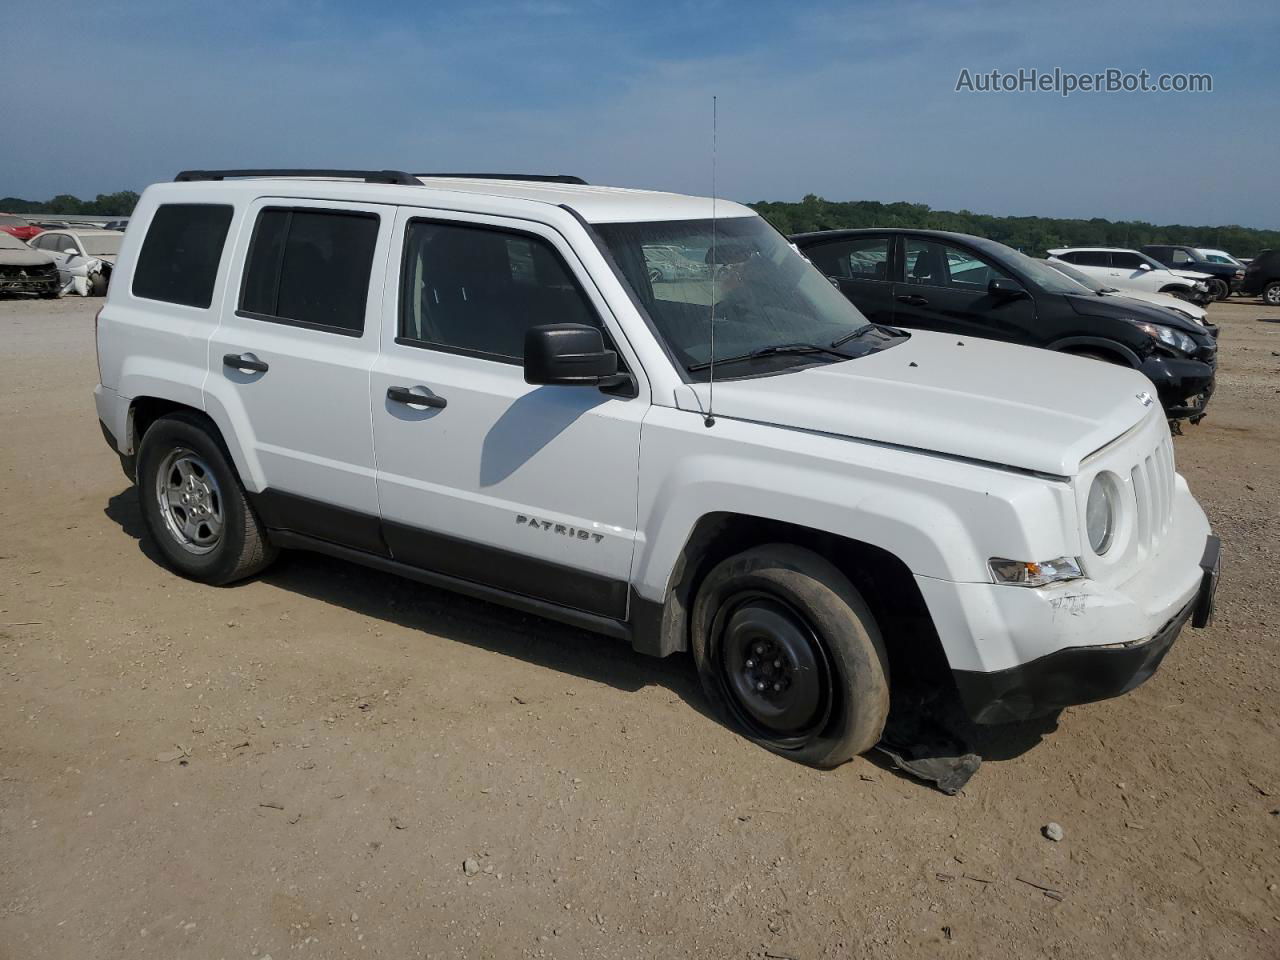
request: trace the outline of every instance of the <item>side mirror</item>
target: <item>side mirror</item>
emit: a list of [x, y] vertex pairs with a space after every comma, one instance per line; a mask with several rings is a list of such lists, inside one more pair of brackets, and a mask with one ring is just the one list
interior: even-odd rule
[[67, 255], [74, 256], [78, 255], [78, 251], [73, 248], [65, 248], [62, 252]]
[[1001, 277], [993, 277], [988, 283], [988, 292], [990, 296], [1008, 299], [1015, 299], [1027, 296], [1025, 288], [1014, 279]]
[[1149, 264], [1145, 262], [1141, 262], [1138, 267], [1139, 270], [1145, 271], [1149, 271], [1153, 268]]
[[617, 352], [605, 348], [601, 331], [593, 326], [567, 323], [535, 326], [526, 331], [524, 350], [524, 378], [526, 383], [540, 385], [615, 386], [629, 379], [627, 374], [619, 374]]

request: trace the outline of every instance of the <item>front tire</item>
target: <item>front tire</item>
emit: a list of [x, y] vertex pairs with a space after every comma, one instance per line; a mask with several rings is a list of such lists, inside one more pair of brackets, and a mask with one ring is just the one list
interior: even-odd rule
[[824, 768], [834, 767], [872, 748], [881, 737], [889, 707], [889, 663], [876, 621], [861, 594], [832, 563], [806, 549], [786, 543], [757, 547], [721, 561], [704, 579], [694, 604], [692, 620], [693, 653], [704, 692], [717, 712], [753, 742], [797, 762]]
[[106, 295], [109, 283], [108, 277], [101, 272], [89, 278], [90, 289], [89, 290], [89, 295], [95, 297], [102, 297]]
[[1272, 281], [1266, 285], [1263, 291], [1262, 296], [1263, 301], [1269, 306], [1280, 307], [1280, 281]]
[[207, 421], [195, 414], [177, 413], [157, 420], [145, 433], [138, 453], [136, 479], [142, 513], [149, 533], [169, 567], [187, 578], [221, 586], [257, 573], [274, 560], [277, 551], [270, 545], [220, 442], [214, 436]]
[[1220, 279], [1214, 278], [1207, 282], [1211, 298], [1216, 301], [1223, 301], [1229, 298], [1230, 294], [1230, 287], [1228, 283]]

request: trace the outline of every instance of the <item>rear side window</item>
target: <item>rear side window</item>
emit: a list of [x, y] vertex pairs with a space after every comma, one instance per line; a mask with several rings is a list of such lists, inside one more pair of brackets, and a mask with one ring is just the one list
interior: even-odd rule
[[823, 244], [806, 250], [805, 254], [826, 276], [863, 280], [892, 280], [888, 270], [890, 241], [888, 237], [863, 238], [854, 239]]
[[522, 362], [525, 333], [532, 326], [554, 323], [575, 323], [601, 326], [595, 311], [558, 253], [543, 238], [501, 230], [412, 220], [407, 231], [401, 299], [400, 341], [510, 363]]
[[362, 334], [373, 259], [380, 221], [375, 214], [345, 211], [268, 208], [260, 212], [250, 247], [241, 294], [240, 311], [255, 318], [300, 325], [355, 336]]
[[210, 306], [218, 266], [233, 211], [230, 205], [182, 204], [160, 205], [152, 219], [134, 271], [132, 294], [137, 297], [202, 308]]

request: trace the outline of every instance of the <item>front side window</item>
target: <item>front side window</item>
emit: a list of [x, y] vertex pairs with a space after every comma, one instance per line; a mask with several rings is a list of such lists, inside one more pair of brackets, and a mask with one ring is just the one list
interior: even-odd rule
[[133, 279], [132, 294], [137, 297], [201, 308], [210, 307], [218, 267], [233, 211], [230, 205], [194, 204], [163, 204], [156, 209], [140, 252]]
[[333, 210], [266, 208], [260, 212], [248, 253], [239, 311], [255, 318], [304, 326], [355, 336], [363, 333], [369, 284], [380, 219], [375, 214]]
[[[711, 354], [710, 329], [714, 305], [715, 361], [759, 357], [758, 366], [734, 368], [733, 375], [769, 372], [778, 365], [842, 359], [828, 353], [831, 343], [845, 344], [871, 327], [861, 313], [804, 257], [759, 216], [711, 219], [595, 224], [595, 228], [673, 358], [689, 373], [705, 379]], [[683, 263], [693, 264], [688, 276], [673, 280], [654, 279], [651, 272], [652, 250], [669, 250]]]
[[123, 238], [122, 234], [117, 236], [97, 235], [82, 238], [82, 243], [89, 256], [113, 256], [118, 254]]
[[1081, 266], [1100, 267], [1111, 267], [1111, 257], [1107, 251], [1076, 251], [1072, 256], [1071, 262]]
[[526, 330], [534, 326], [558, 323], [575, 323], [601, 327], [597, 314], [560, 255], [546, 240], [533, 235], [473, 225], [414, 220], [407, 227], [401, 290], [399, 337], [404, 342], [510, 363], [522, 363]]
[[1112, 266], [1122, 270], [1136, 270], [1140, 269], [1140, 265], [1146, 261], [1143, 257], [1136, 253], [1130, 252], [1121, 252], [1117, 251], [1112, 253]]
[[889, 261], [890, 239], [886, 237], [860, 237], [855, 239], [822, 244], [805, 250], [806, 255], [827, 276], [848, 279], [889, 281]]
[[1193, 263], [1194, 259], [1189, 253], [1184, 250], [1179, 249], [1175, 249], [1172, 254], [1172, 260], [1173, 264], [1177, 265]]
[[1007, 274], [986, 262], [965, 248], [918, 238], [908, 238], [906, 242], [906, 282], [939, 286], [947, 286], [969, 291], [985, 291], [991, 279], [998, 277], [1007, 278]]

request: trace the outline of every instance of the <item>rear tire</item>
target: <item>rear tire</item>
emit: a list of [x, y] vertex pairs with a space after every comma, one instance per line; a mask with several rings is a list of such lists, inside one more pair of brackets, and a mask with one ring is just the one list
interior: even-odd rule
[[136, 473], [141, 509], [149, 533], [170, 568], [185, 577], [214, 585], [227, 584], [259, 572], [273, 561], [278, 551], [267, 540], [264, 529], [252, 509], [227, 454], [210, 423], [198, 414], [179, 413], [160, 418], [146, 431], [138, 452]]
[[878, 627], [862, 595], [833, 564], [807, 549], [787, 544], [759, 546], [724, 560], [707, 575], [699, 589], [692, 613], [693, 654], [704, 692], [717, 712], [750, 740], [782, 756], [814, 767], [831, 768], [873, 747], [880, 739], [889, 707], [889, 665]]
[[1280, 307], [1280, 281], [1272, 281], [1265, 286], [1262, 295], [1263, 301], [1269, 306]]

